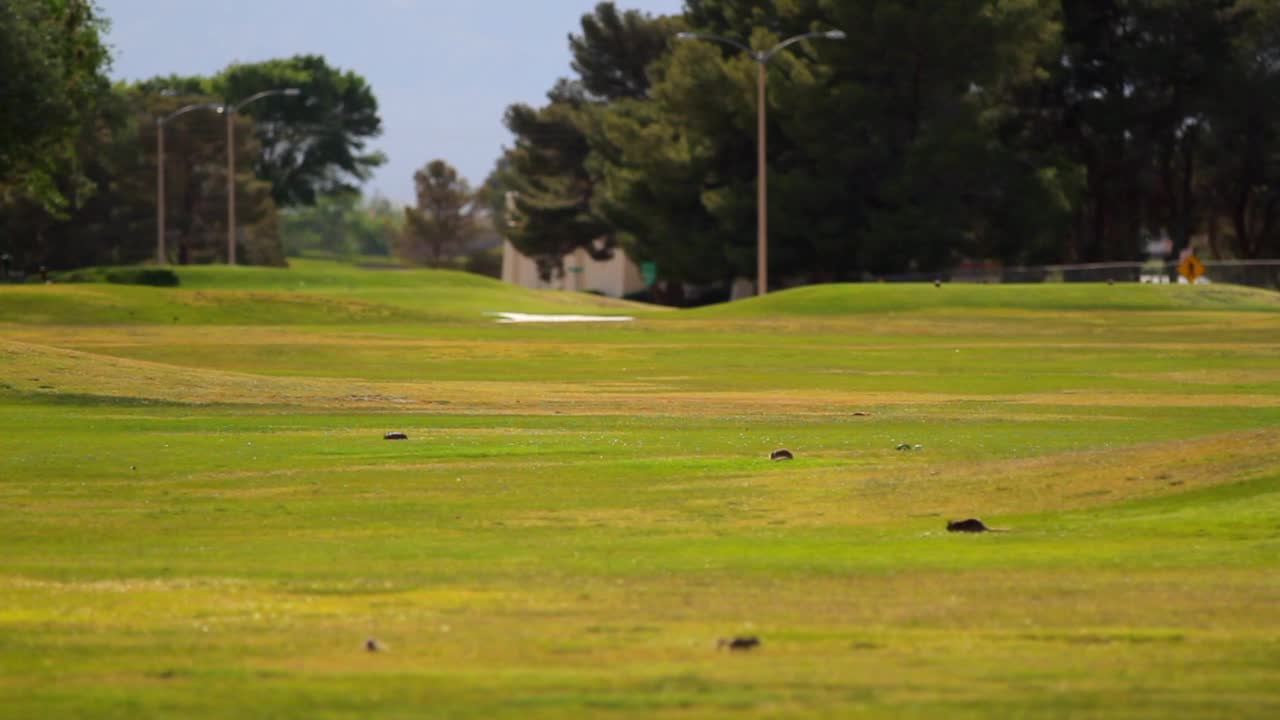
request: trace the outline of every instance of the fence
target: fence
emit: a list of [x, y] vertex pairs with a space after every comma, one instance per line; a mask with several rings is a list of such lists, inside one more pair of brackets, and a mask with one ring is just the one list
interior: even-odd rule
[[[1149, 261], [1145, 262], [1119, 262], [1021, 267], [978, 266], [957, 268], [947, 272], [929, 274], [919, 273], [885, 276], [883, 280], [895, 282], [928, 281], [1003, 283], [1073, 282], [1128, 282], [1173, 283], [1181, 281], [1176, 262]], [[1204, 262], [1206, 270], [1204, 277], [1210, 282], [1235, 284], [1272, 289], [1280, 289], [1280, 260], [1220, 260]]]

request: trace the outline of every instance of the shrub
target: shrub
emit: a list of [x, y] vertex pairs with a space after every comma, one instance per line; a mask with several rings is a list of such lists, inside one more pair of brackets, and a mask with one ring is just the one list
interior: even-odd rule
[[58, 280], [65, 282], [104, 282], [117, 284], [140, 285], [162, 287], [177, 287], [180, 283], [179, 277], [172, 269], [151, 267], [116, 267], [114, 268], [83, 268], [63, 273], [58, 276]]

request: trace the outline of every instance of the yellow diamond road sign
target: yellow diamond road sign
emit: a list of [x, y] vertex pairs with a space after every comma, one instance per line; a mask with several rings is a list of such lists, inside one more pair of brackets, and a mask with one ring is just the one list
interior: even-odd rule
[[1189, 282], [1194, 282], [1205, 273], [1206, 269], [1202, 262], [1194, 254], [1188, 254], [1179, 264], [1177, 269], [1180, 275], [1185, 278]]

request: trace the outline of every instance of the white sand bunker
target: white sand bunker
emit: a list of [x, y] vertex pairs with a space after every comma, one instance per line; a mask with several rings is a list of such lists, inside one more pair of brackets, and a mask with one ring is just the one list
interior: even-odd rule
[[554, 314], [536, 314], [512, 312], [491, 312], [485, 314], [499, 317], [495, 322], [502, 323], [527, 323], [531, 322], [550, 323], [579, 322], [622, 322], [631, 321], [635, 318], [630, 316], [608, 315]]

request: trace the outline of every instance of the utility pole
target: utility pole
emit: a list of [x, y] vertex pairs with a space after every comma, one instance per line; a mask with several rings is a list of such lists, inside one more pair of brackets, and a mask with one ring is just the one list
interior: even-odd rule
[[167, 264], [166, 231], [165, 133], [165, 127], [172, 120], [185, 113], [199, 109], [208, 109], [223, 112], [224, 106], [217, 103], [197, 103], [182, 107], [165, 116], [156, 119], [157, 144], [157, 172], [156, 195], [157, 229], [157, 263], [161, 265]]
[[841, 29], [807, 33], [789, 38], [765, 51], [757, 51], [735, 39], [702, 33], [682, 32], [675, 35], [679, 40], [700, 39], [718, 42], [730, 45], [746, 52], [758, 64], [757, 83], [757, 284], [757, 295], [766, 295], [768, 284], [768, 225], [767, 202], [767, 167], [766, 66], [770, 59], [785, 47], [809, 38], [843, 39], [847, 36]]
[[234, 121], [236, 113], [243, 107], [262, 98], [275, 95], [296, 96], [301, 95], [301, 90], [297, 88], [288, 88], [263, 91], [255, 94], [235, 104], [224, 105], [227, 125], [227, 243], [228, 247], [227, 256], [229, 265], [236, 265], [236, 221], [236, 203], [235, 180], [236, 169], [235, 156], [235, 130]]

